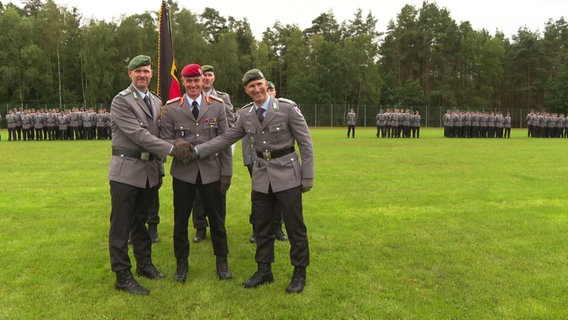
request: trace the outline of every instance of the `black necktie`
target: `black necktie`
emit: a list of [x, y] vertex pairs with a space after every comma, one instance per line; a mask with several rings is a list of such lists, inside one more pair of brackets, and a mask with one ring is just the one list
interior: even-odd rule
[[260, 123], [262, 123], [264, 119], [264, 114], [263, 116], [264, 110], [263, 108], [257, 108], [256, 113], [257, 111], [258, 120], [259, 118]]
[[199, 114], [198, 103], [195, 101], [193, 101], [192, 104], [192, 114], [193, 114], [195, 119], [197, 120]]
[[153, 114], [152, 105], [151, 105], [149, 97], [146, 94], [143, 99], [151, 115], [153, 116]]

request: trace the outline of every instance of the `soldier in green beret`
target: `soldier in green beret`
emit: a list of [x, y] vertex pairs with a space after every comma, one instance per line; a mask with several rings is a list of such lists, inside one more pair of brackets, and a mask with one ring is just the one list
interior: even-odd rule
[[150, 291], [139, 284], [134, 278], [131, 271], [131, 264], [128, 252], [128, 238], [130, 233], [133, 246], [133, 252], [136, 259], [136, 272], [138, 276], [154, 279], [161, 279], [165, 277], [153, 264], [151, 256], [152, 240], [145, 225], [151, 200], [158, 191], [164, 172], [163, 162], [168, 154], [181, 159], [189, 158], [190, 143], [183, 141], [177, 141], [173, 144], [158, 138], [161, 109], [161, 101], [159, 97], [151, 93], [148, 88], [153, 74], [150, 57], [141, 55], [132, 59], [128, 66], [128, 75], [132, 83], [113, 98], [111, 105], [112, 154], [108, 171], [111, 199], [110, 228], [108, 237], [111, 266], [111, 270], [116, 273], [116, 289], [135, 294], [147, 295]]
[[[291, 247], [290, 252], [290, 261], [294, 268], [290, 283], [286, 289], [287, 293], [301, 293], [306, 283], [306, 268], [309, 264], [310, 258], [307, 231], [303, 216], [302, 201], [302, 194], [312, 189], [314, 174], [314, 154], [312, 141], [307, 123], [296, 103], [287, 99], [273, 97], [267, 93], [268, 83], [260, 69], [252, 69], [245, 73], [242, 80], [245, 91], [253, 101], [241, 109], [235, 125], [222, 135], [196, 146], [191, 157], [196, 158], [207, 158], [245, 137], [251, 141], [251, 150], [257, 156], [252, 169], [252, 205], [255, 218], [256, 250], [255, 258], [258, 268], [251, 278], [243, 283], [244, 288], [254, 288], [274, 281], [271, 265], [274, 261], [274, 221], [277, 208], [282, 211]], [[296, 151], [296, 143], [300, 150]]]

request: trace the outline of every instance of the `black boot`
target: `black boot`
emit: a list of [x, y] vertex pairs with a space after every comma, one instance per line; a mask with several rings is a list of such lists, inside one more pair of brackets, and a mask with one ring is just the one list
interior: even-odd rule
[[227, 257], [225, 256], [217, 256], [216, 259], [216, 269], [219, 280], [227, 280], [232, 278], [232, 275], [229, 269], [228, 264]]
[[188, 258], [177, 258], [176, 272], [174, 278], [175, 282], [185, 282], [186, 280], [187, 275], [188, 271]]
[[137, 275], [151, 279], [161, 279], [165, 278], [165, 275], [159, 272], [154, 266], [150, 257], [146, 257], [139, 260], [137, 260], [137, 269], [136, 271]]
[[130, 270], [126, 270], [124, 271], [120, 271], [116, 272], [116, 282], [115, 289], [120, 290], [126, 291], [132, 294], [147, 295], [151, 292], [139, 284], [134, 278]]
[[255, 272], [252, 277], [243, 283], [244, 288], [255, 288], [263, 284], [270, 283], [274, 282], [273, 274], [271, 270], [271, 264], [262, 264], [258, 263], [258, 271]]
[[287, 241], [288, 239], [288, 238], [284, 233], [282, 230], [282, 225], [280, 224], [278, 225], [277, 225], [275, 229], [276, 229], [275, 234], [275, 238], [280, 241]]
[[148, 231], [151, 238], [152, 243], [156, 243], [160, 241], [157, 229], [157, 224], [148, 224]]
[[289, 285], [286, 290], [287, 293], [300, 293], [303, 291], [306, 281], [306, 268], [304, 267], [295, 267], [290, 284]]
[[198, 243], [203, 241], [206, 237], [206, 228], [199, 228], [201, 229], [197, 229], [196, 234], [193, 240], [193, 242]]

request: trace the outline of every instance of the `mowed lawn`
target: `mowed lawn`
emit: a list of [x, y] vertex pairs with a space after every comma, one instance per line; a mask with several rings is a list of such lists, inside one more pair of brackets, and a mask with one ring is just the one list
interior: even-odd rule
[[107, 239], [109, 226], [110, 200], [107, 172], [110, 155], [110, 141], [79, 141], [7, 142], [7, 131], [2, 131], [0, 173], [0, 319], [568, 319], [568, 139], [528, 139], [523, 129], [513, 130], [511, 139], [444, 139], [441, 129], [422, 129], [421, 139], [377, 139], [373, 128], [357, 128], [356, 139], [346, 139], [346, 128], [316, 128], [312, 130], [316, 161], [315, 189], [304, 195], [304, 214], [310, 242], [311, 258], [306, 289], [300, 296], [284, 293], [292, 272], [288, 242], [276, 242], [275, 283], [248, 291], [240, 286], [256, 269], [254, 245], [249, 244], [250, 181], [240, 153], [240, 142], [235, 153], [233, 182], [228, 194], [227, 228], [229, 240], [229, 262], [234, 278], [229, 281], [217, 281], [210, 237], [200, 244], [191, 243], [190, 266], [187, 284], [174, 283], [175, 261], [172, 241], [173, 223], [171, 176], [167, 175], [161, 190], [161, 242], [153, 246], [154, 263], [168, 278], [160, 281], [138, 279], [153, 292], [147, 297], [134, 296], [114, 290], [114, 275], [110, 270]]

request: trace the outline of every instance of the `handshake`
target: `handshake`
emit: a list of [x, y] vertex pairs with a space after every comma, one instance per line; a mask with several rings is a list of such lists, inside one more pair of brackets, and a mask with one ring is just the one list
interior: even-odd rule
[[195, 153], [194, 146], [190, 143], [182, 139], [175, 140], [175, 142], [173, 147], [171, 151], [171, 155], [175, 158], [179, 159], [185, 164], [186, 164], [197, 159], [198, 155]]

